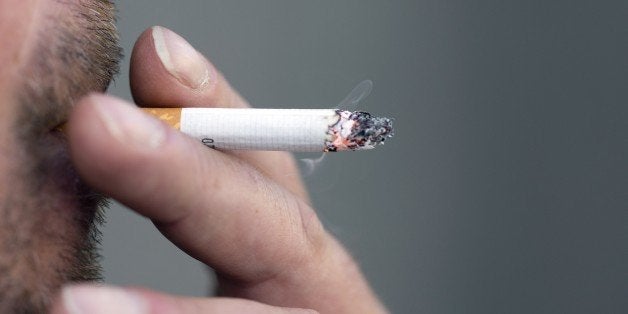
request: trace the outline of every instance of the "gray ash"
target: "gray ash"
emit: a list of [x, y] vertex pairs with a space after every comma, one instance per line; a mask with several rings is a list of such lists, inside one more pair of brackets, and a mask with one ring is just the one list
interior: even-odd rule
[[359, 111], [353, 112], [338, 109], [337, 111], [339, 118], [337, 122], [330, 126], [329, 133], [332, 137], [325, 144], [324, 152], [329, 152], [349, 150], [358, 150], [371, 149], [380, 144], [383, 144], [386, 139], [392, 137], [394, 133], [391, 119], [382, 117], [375, 117], [368, 113]]
[[356, 111], [350, 115], [349, 119], [357, 122], [354, 126], [349, 137], [356, 147], [350, 147], [352, 150], [360, 147], [372, 147], [379, 144], [383, 144], [386, 139], [390, 138], [395, 134], [392, 125], [392, 120], [384, 117], [374, 117], [369, 113], [360, 111]]

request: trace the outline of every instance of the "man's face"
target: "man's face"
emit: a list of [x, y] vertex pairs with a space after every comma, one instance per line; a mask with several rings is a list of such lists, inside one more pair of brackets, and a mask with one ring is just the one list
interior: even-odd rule
[[120, 53], [115, 32], [113, 4], [106, 0], [0, 0], [0, 312], [44, 312], [60, 286], [68, 282], [95, 279], [99, 278], [98, 255], [94, 248], [98, 235], [94, 225], [104, 198], [87, 188], [77, 177], [69, 160], [63, 137], [56, 127], [65, 120], [74, 102], [90, 91], [104, 91], [117, 70]]

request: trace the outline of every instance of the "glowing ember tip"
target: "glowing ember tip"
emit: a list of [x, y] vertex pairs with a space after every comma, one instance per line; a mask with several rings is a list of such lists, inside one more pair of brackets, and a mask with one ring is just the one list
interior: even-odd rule
[[331, 140], [327, 141], [325, 151], [360, 150], [374, 148], [376, 145], [383, 144], [386, 139], [392, 137], [394, 133], [391, 119], [383, 117], [375, 117], [368, 113], [359, 111], [353, 112], [341, 110], [336, 110], [339, 120], [328, 129], [331, 136]]

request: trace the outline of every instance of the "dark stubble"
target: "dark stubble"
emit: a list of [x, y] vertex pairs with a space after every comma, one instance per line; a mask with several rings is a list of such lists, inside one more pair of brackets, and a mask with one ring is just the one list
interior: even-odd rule
[[68, 8], [61, 15], [49, 16], [40, 24], [50, 26], [38, 33], [37, 46], [20, 74], [20, 88], [16, 95], [19, 109], [11, 137], [14, 143], [0, 147], [0, 154], [6, 155], [12, 166], [10, 173], [4, 175], [6, 190], [0, 192], [0, 313], [45, 313], [62, 285], [69, 283], [101, 279], [98, 250], [99, 234], [96, 227], [102, 220], [102, 210], [106, 202], [104, 197], [93, 191], [79, 179], [69, 159], [64, 136], [54, 128], [67, 119], [67, 115], [76, 100], [91, 91], [105, 91], [113, 76], [117, 73], [121, 52], [115, 27], [115, 8], [109, 0], [70, 1], [56, 0]]

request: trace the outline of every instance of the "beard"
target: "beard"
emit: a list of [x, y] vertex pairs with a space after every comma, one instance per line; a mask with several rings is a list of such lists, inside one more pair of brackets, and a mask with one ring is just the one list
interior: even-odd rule
[[59, 2], [54, 5], [64, 5], [63, 13], [47, 17], [42, 23], [51, 27], [39, 33], [36, 45], [19, 74], [18, 91], [15, 95], [16, 115], [7, 141], [0, 146], [0, 152], [8, 162], [10, 168], [0, 175], [0, 313], [42, 313], [46, 311], [61, 287], [66, 283], [101, 280], [98, 250], [99, 234], [97, 227], [102, 221], [102, 211], [106, 204], [106, 198], [88, 187], [80, 179], [71, 163], [63, 133], [54, 128], [65, 121], [75, 101], [89, 92], [104, 91], [117, 71], [121, 53], [115, 26], [115, 9], [111, 2], [103, 0]]

